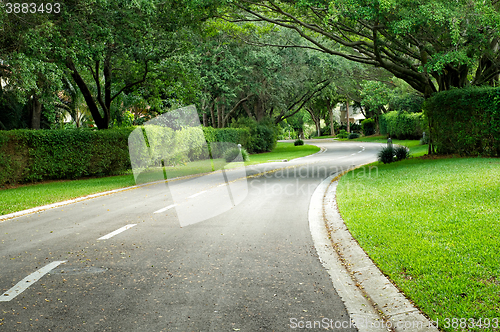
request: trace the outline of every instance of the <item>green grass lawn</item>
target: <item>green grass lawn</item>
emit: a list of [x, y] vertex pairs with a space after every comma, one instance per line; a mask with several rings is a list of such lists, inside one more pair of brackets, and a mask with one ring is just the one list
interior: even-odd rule
[[[50, 182], [21, 186], [16, 188], [0, 190], [0, 215], [6, 214], [43, 205], [49, 204], [96, 193], [135, 185], [134, 176], [130, 170], [129, 174], [116, 176], [98, 178]], [[244, 164], [250, 165], [268, 162], [272, 160], [292, 159], [309, 155], [320, 150], [320, 148], [310, 145], [299, 146], [295, 147], [292, 143], [285, 143], [279, 142], [276, 147], [272, 152], [251, 155], [249, 161]], [[206, 162], [193, 162], [181, 167], [171, 168], [167, 168], [167, 178], [207, 172], [211, 170], [211, 165]], [[141, 174], [140, 183], [163, 179], [163, 169], [158, 172], [153, 172], [145, 174]], [[223, 159], [216, 159], [213, 164], [218, 169], [223, 162]], [[242, 166], [240, 162], [233, 166]]]
[[266, 153], [254, 154], [250, 156], [250, 161], [246, 162], [245, 161], [245, 165], [250, 165], [286, 159], [291, 160], [297, 158], [306, 156], [320, 151], [319, 147], [311, 145], [294, 146], [294, 143], [278, 142], [276, 148], [271, 152]]
[[[374, 261], [391, 280], [433, 320], [451, 318], [494, 319], [500, 316], [500, 159], [476, 158], [450, 158], [429, 160], [412, 159], [386, 165], [378, 165], [378, 176], [372, 171], [371, 178], [355, 172], [341, 178], [337, 194], [339, 209], [351, 233]], [[484, 328], [477, 330], [490, 331], [495, 329]]]
[[[412, 157], [419, 157], [427, 154], [428, 150], [428, 145], [420, 145], [420, 140], [402, 140], [394, 139], [393, 144], [405, 146], [409, 148]], [[376, 136], [361, 137], [356, 139], [349, 140], [347, 139], [342, 139], [345, 141], [359, 141], [363, 142], [382, 143], [387, 143], [387, 137], [380, 135]]]

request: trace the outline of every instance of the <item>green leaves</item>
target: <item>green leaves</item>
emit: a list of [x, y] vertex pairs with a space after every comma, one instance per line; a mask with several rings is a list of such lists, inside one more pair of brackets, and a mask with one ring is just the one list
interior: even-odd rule
[[[434, 92], [467, 85], [469, 81], [479, 84], [498, 82], [499, 67], [500, 60], [498, 42], [500, 35], [500, 13], [497, 6], [488, 1], [478, 0], [353, 0], [305, 1], [254, 1], [251, 8], [242, 7], [251, 15], [253, 20], [268, 22], [294, 31], [313, 44], [315, 48], [332, 55], [339, 55], [350, 60], [384, 68], [396, 76], [403, 79], [416, 90], [428, 97]], [[333, 46], [342, 44], [343, 48]], [[480, 66], [480, 70], [476, 71], [476, 66]], [[474, 76], [470, 80], [468, 75]]]

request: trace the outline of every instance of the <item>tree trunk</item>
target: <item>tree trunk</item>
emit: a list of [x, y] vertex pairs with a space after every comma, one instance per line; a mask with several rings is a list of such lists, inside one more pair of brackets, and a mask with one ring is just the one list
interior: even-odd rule
[[350, 133], [350, 124], [349, 117], [350, 119], [349, 112], [349, 102], [347, 98], [346, 105], [346, 110], [347, 126], [347, 132]]
[[42, 106], [36, 94], [35, 93], [32, 97], [32, 111], [31, 124], [31, 128], [36, 130], [40, 129], [41, 123], [41, 112]]
[[321, 136], [321, 128], [320, 126], [321, 122], [321, 118], [315, 115], [312, 109], [306, 108], [306, 109], [309, 113], [311, 117], [311, 118], [315, 124], [317, 135], [318, 137]]
[[90, 91], [90, 90], [77, 70], [76, 67], [71, 59], [67, 59], [66, 64], [67, 68], [72, 72], [70, 73], [72, 77], [82, 93], [93, 119], [98, 129], [108, 129], [110, 123], [100, 114], [99, 109]]
[[334, 107], [330, 102], [330, 100], [327, 101], [327, 106], [329, 110], [330, 120], [330, 134], [331, 136], [335, 136], [334, 121], [334, 115], [333, 113]]
[[242, 106], [245, 111], [250, 119], [253, 119], [254, 117], [251, 112], [249, 108], [247, 103], [243, 103]]
[[216, 128], [216, 124], [214, 110], [214, 102], [211, 102], [210, 106], [211, 120], [213, 129], [214, 128]]
[[203, 125], [204, 127], [208, 127], [208, 118], [206, 113], [203, 113]]
[[225, 118], [225, 104], [224, 104], [222, 105], [221, 106], [221, 128], [222, 128], [226, 127]]
[[222, 128], [222, 112], [221, 108], [220, 97], [218, 97], [216, 98], [217, 110], [217, 128]]

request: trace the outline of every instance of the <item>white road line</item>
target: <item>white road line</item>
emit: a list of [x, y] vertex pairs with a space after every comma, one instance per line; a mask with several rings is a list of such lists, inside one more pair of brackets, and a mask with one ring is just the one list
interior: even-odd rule
[[46, 274], [59, 265], [67, 261], [55, 261], [51, 263], [29, 275], [19, 282], [13, 287], [1, 295], [0, 302], [6, 302], [11, 300], [20, 294], [30, 286], [36, 282]]
[[204, 191], [194, 194], [188, 197], [189, 198], [193, 198], [202, 194], [206, 192], [208, 190], [204, 190]]
[[226, 186], [226, 183], [223, 183], [217, 186], [218, 187]]
[[173, 205], [170, 205], [166, 207], [154, 212], [155, 214], [157, 213], [161, 213], [170, 209], [176, 206], [176, 204], [171, 204]]
[[98, 240], [103, 240], [108, 239], [120, 233], [137, 225], [138, 224], [131, 224], [127, 225], [106, 235], [99, 238]]

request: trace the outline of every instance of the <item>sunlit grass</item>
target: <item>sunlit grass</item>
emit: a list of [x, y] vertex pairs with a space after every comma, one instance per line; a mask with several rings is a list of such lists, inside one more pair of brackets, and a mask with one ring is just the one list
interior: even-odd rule
[[254, 154], [250, 156], [250, 161], [246, 162], [245, 161], [245, 165], [250, 165], [286, 159], [291, 160], [297, 158], [306, 156], [320, 151], [320, 148], [316, 146], [307, 144], [300, 146], [294, 146], [294, 143], [279, 142], [274, 150], [266, 153]]
[[[411, 157], [419, 157], [427, 154], [428, 150], [428, 145], [420, 145], [420, 140], [406, 140], [392, 139], [393, 144], [405, 146], [409, 148], [410, 150]], [[359, 141], [363, 142], [382, 143], [387, 143], [387, 139], [384, 135], [380, 135], [376, 136], [361, 137], [356, 139], [349, 140], [345, 139], [347, 141]]]
[[57, 181], [39, 184], [27, 185], [11, 189], [0, 190], [0, 215], [6, 214], [26, 209], [92, 194], [134, 185], [134, 178], [131, 173], [126, 175], [88, 179], [61, 181]]
[[337, 196], [340, 210], [350, 231], [373, 260], [431, 319], [442, 321], [446, 318], [496, 318], [500, 317], [500, 209], [500, 160], [494, 159], [466, 158], [468, 159], [450, 158], [431, 160], [412, 159], [387, 165], [378, 165], [378, 176], [366, 177], [360, 172], [351, 173], [340, 180]]

